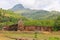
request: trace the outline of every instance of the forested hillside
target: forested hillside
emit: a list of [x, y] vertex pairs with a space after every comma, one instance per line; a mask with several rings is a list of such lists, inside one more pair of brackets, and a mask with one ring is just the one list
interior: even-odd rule
[[20, 15], [18, 14], [15, 14], [13, 11], [0, 9], [0, 28], [4, 26], [12, 25], [17, 23], [19, 19], [20, 20], [21, 18], [25, 18]]
[[35, 11], [33, 10], [29, 12], [25, 12], [20, 15], [22, 15], [28, 18], [30, 18], [36, 20], [49, 19], [56, 19], [58, 15], [59, 17], [60, 13], [60, 12], [56, 11], [51, 11], [39, 10], [37, 11], [36, 9]]

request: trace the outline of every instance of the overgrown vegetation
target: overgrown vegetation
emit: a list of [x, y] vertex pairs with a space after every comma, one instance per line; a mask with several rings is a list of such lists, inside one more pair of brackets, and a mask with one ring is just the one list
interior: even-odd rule
[[54, 31], [56, 31], [60, 30], [60, 16], [58, 16], [58, 17], [55, 21], [54, 26], [53, 30], [54, 28]]
[[30, 26], [28, 25], [37, 26], [50, 26], [50, 27], [54, 26], [54, 20], [32, 20], [28, 21], [24, 21], [24, 24]]
[[[42, 27], [46, 27], [47, 25], [48, 27], [53, 27], [53, 29], [57, 31], [57, 30], [60, 30], [60, 14], [59, 14], [60, 12], [52, 11], [52, 12], [50, 12], [50, 15], [51, 15], [50, 17], [48, 16], [48, 18], [46, 17], [47, 19], [44, 18], [44, 19], [36, 19], [40, 17], [36, 17], [36, 14], [38, 14], [37, 16], [42, 14], [41, 13], [43, 13], [42, 15], [45, 15], [46, 16], [49, 15], [49, 12], [48, 11], [43, 11], [42, 9], [41, 12], [40, 11], [33, 11], [33, 13], [31, 14], [29, 13], [27, 14], [27, 13], [26, 14], [22, 13], [23, 15], [27, 15], [26, 17], [22, 16], [21, 14], [14, 13], [13, 11], [10, 11], [10, 10], [3, 10], [3, 9], [0, 9], [0, 30], [3, 26], [6, 26], [6, 25], [13, 25], [13, 24], [16, 24], [21, 19], [23, 20], [25, 26], [26, 25], [26, 26], [42, 26]], [[31, 17], [34, 16], [33, 20], [32, 18], [28, 17], [28, 15], [32, 15]], [[46, 13], [47, 15], [43, 14]], [[52, 18], [52, 15], [53, 15], [53, 18]], [[58, 14], [59, 16], [56, 15]], [[33, 15], [32, 14], [33, 14]], [[34, 15], [35, 15], [35, 16]], [[54, 19], [53, 19], [54, 18]]]
[[0, 9], [0, 27], [6, 26], [7, 25], [11, 25], [17, 23], [21, 16], [17, 14], [16, 15], [13, 11]]

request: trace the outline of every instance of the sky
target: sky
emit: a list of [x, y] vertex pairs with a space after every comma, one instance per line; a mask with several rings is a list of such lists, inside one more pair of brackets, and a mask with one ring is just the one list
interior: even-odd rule
[[0, 8], [7, 9], [9, 9], [13, 7], [13, 6], [17, 4], [21, 4], [26, 8], [34, 9], [39, 10], [56, 10], [60, 11], [60, 0], [0, 0]]

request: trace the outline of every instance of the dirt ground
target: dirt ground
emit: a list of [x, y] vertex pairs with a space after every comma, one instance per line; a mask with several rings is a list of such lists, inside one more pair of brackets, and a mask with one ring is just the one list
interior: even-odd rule
[[[21, 38], [20, 37], [23, 39], [27, 39], [32, 40], [32, 37], [33, 39], [35, 34], [31, 33], [33, 32], [26, 33], [28, 32], [0, 32], [0, 40], [17, 40], [15, 39], [11, 39], [12, 38], [15, 37], [19, 38], [17, 37]], [[54, 33], [46, 32], [40, 32], [36, 35], [38, 35], [37, 37], [39, 38], [36, 39], [40, 40], [38, 39], [42, 40], [46, 40], [44, 39], [51, 40], [56, 40], [54, 39], [59, 40], [60, 40], [60, 32], [52, 32]], [[6, 37], [7, 35], [8, 37]], [[9, 37], [10, 37], [12, 37], [10, 38]]]
[[5, 35], [1, 33], [0, 34], [0, 40], [14, 40], [6, 37], [5, 36]]

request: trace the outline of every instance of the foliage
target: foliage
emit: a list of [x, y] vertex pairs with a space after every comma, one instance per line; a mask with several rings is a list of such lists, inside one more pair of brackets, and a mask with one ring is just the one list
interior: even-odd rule
[[17, 23], [21, 16], [17, 14], [16, 15], [13, 11], [0, 9], [0, 28], [6, 25], [11, 25]]
[[28, 25], [35, 26], [51, 26], [49, 27], [54, 26], [54, 20], [31, 20], [29, 21], [24, 21], [24, 24], [30, 26]]
[[58, 16], [58, 17], [55, 21], [55, 23], [53, 29], [56, 31], [60, 30], [60, 16]]

